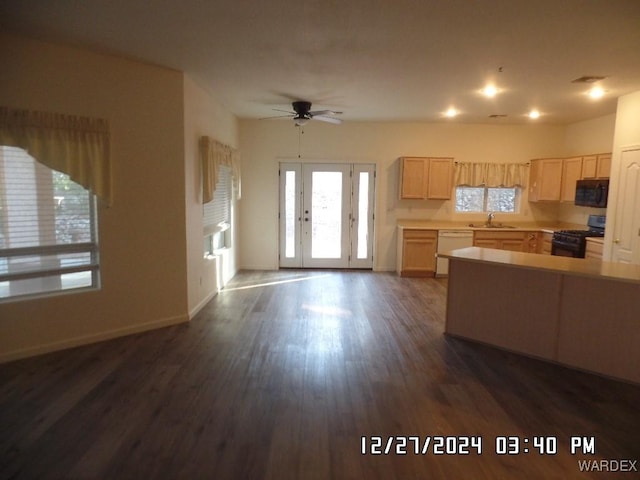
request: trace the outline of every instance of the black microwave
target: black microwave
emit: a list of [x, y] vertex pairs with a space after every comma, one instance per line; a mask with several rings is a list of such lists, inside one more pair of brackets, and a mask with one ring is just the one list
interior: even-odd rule
[[578, 180], [576, 184], [575, 205], [602, 208], [606, 208], [607, 204], [609, 185], [609, 179], [601, 179], [599, 180]]

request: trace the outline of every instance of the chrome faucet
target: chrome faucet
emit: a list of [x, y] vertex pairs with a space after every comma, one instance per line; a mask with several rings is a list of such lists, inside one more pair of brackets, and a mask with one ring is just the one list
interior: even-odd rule
[[491, 227], [492, 223], [493, 218], [494, 220], [495, 214], [494, 212], [488, 212], [487, 216], [487, 220], [486, 225]]

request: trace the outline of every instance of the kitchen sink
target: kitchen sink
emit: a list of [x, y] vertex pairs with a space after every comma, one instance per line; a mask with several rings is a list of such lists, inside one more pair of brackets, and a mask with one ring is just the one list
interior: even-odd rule
[[474, 228], [516, 228], [515, 226], [503, 224], [504, 223], [496, 223], [486, 224], [488, 223], [480, 224], [475, 224], [471, 223], [467, 226]]

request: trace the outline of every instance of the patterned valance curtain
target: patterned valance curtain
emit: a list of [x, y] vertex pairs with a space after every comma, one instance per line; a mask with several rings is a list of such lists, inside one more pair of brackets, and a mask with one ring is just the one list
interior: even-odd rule
[[522, 187], [526, 186], [527, 180], [527, 164], [517, 163], [466, 163], [458, 162], [455, 166], [455, 186], [475, 186], [498, 187]]
[[61, 114], [0, 107], [0, 145], [22, 148], [36, 160], [50, 168], [68, 175], [74, 181], [94, 193], [105, 205], [110, 205], [112, 200], [109, 124], [106, 120]]
[[212, 201], [219, 173], [219, 169], [222, 164], [231, 168], [233, 177], [233, 187], [237, 197], [240, 198], [240, 163], [239, 152], [235, 149], [229, 146], [223, 144], [207, 136], [200, 137], [200, 153], [202, 166], [203, 182], [203, 204]]

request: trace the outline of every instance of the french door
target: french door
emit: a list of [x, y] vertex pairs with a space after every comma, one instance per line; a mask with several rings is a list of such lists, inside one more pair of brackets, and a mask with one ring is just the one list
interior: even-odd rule
[[301, 268], [373, 268], [373, 248], [375, 164], [280, 163], [280, 267]]

